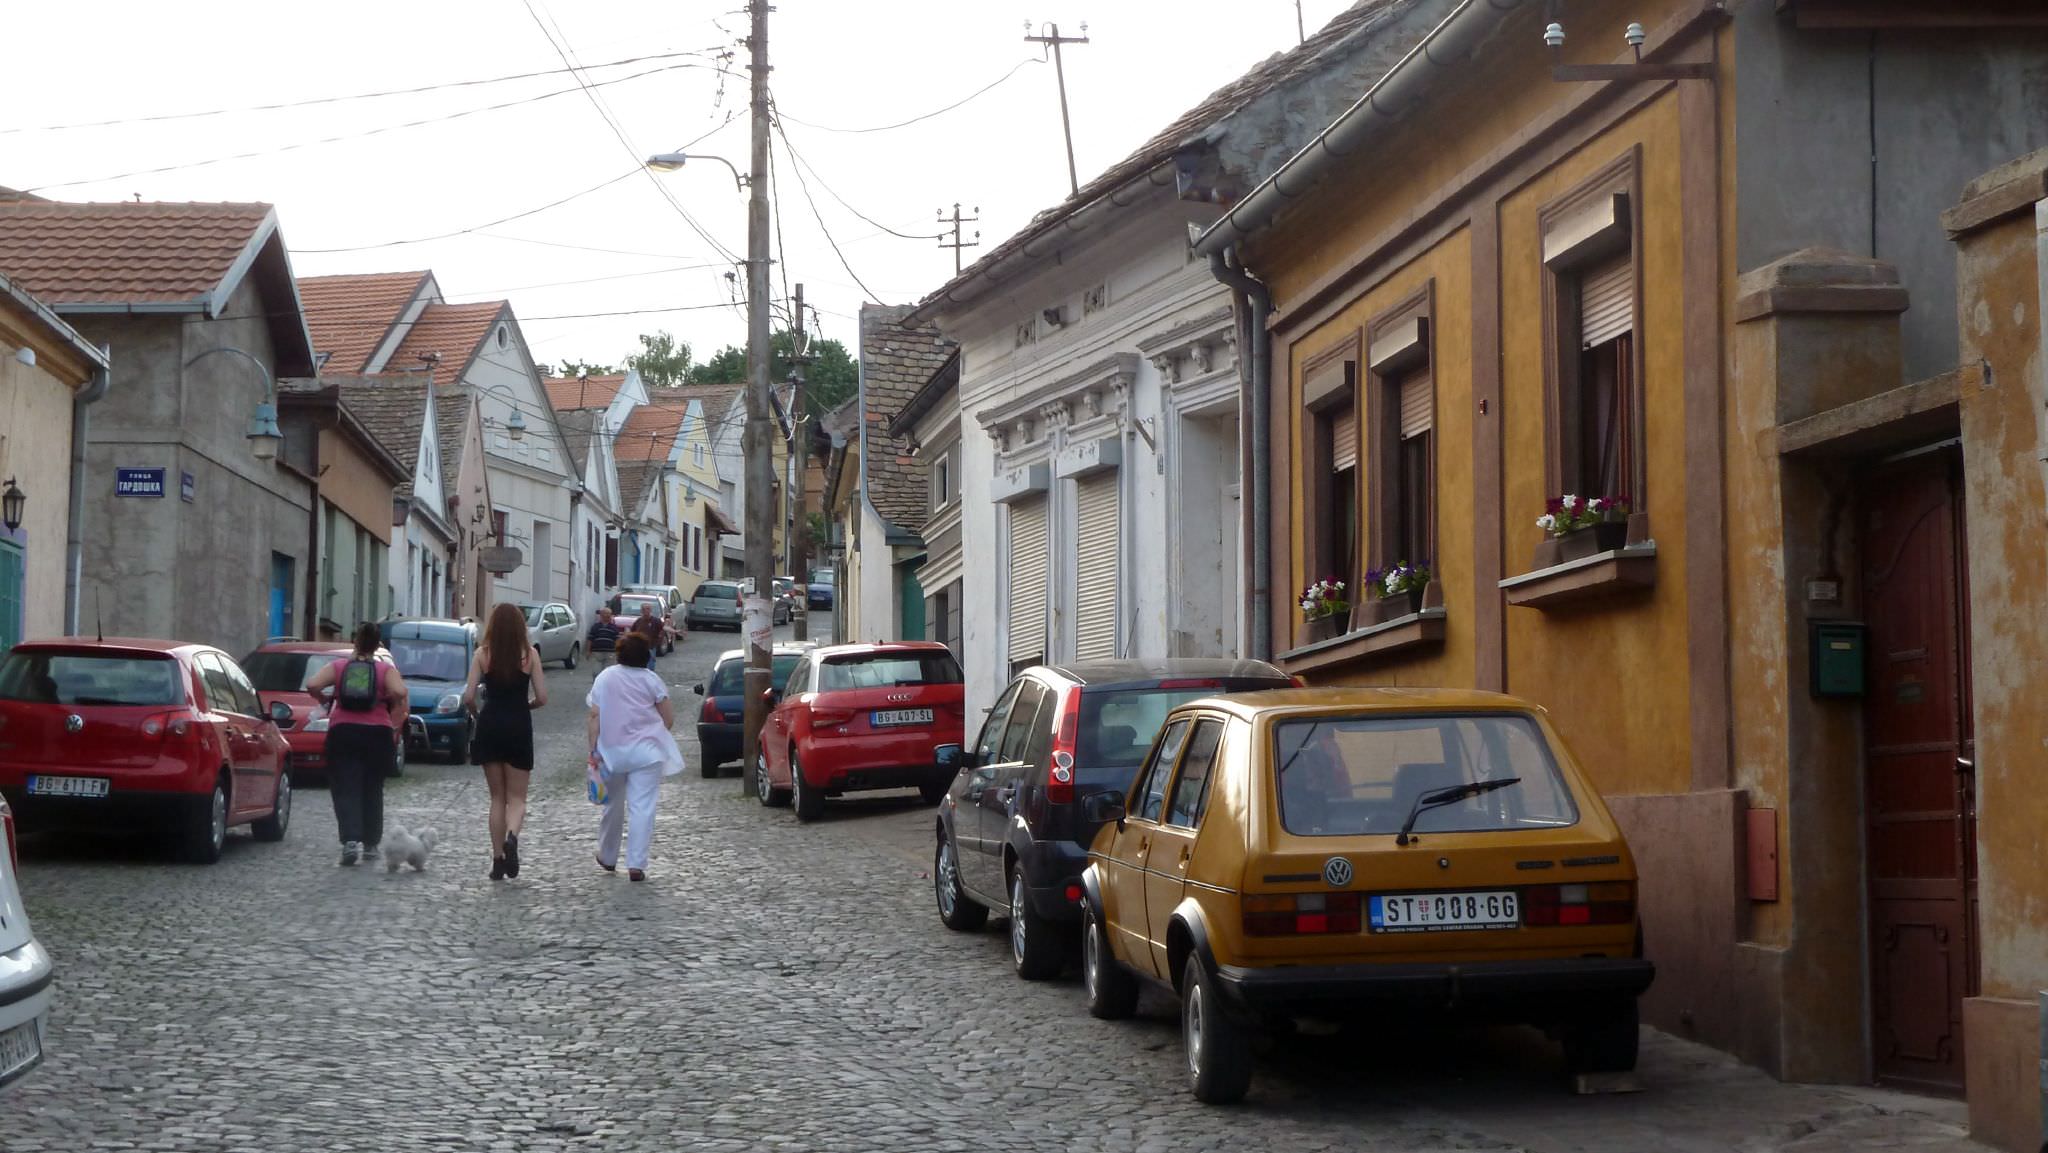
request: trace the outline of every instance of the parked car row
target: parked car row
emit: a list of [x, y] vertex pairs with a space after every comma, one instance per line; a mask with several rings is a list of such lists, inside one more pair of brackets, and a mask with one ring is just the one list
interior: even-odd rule
[[1120, 662], [1027, 670], [1000, 696], [938, 809], [933, 876], [939, 920], [953, 931], [977, 931], [993, 913], [1007, 918], [1012, 966], [1023, 979], [1051, 978], [1077, 960], [1090, 1015], [1107, 1020], [1131, 1016], [1143, 984], [1179, 999], [1189, 1090], [1204, 1102], [1235, 1102], [1251, 1086], [1254, 1036], [1313, 1021], [1381, 1030], [1451, 1020], [1537, 1024], [1559, 1039], [1574, 1074], [1628, 1073], [1638, 1057], [1638, 997], [1654, 979], [1636, 910], [1636, 868], [1620, 829], [1539, 708], [1497, 693], [1391, 689], [1300, 689], [1269, 665]]

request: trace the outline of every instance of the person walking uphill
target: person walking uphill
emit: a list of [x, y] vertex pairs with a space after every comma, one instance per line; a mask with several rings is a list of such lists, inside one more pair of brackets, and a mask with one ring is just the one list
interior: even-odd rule
[[531, 711], [548, 703], [540, 654], [530, 641], [524, 613], [513, 603], [500, 603], [491, 611], [481, 645], [471, 663], [462, 703], [478, 717], [471, 758], [483, 767], [490, 793], [489, 830], [493, 853], [492, 880], [518, 877], [519, 870], [518, 835], [523, 827], [530, 774], [535, 760]]
[[683, 770], [682, 756], [673, 735], [674, 713], [667, 686], [650, 668], [650, 645], [636, 632], [619, 641], [616, 665], [599, 673], [587, 697], [587, 729], [591, 760], [608, 778], [608, 792], [600, 824], [596, 861], [606, 871], [617, 870], [622, 824], [625, 832], [625, 861], [631, 881], [644, 881], [661, 781]]
[[342, 845], [340, 864], [348, 867], [374, 852], [382, 837], [384, 779], [396, 753], [396, 726], [401, 725], [408, 706], [408, 691], [395, 665], [376, 656], [382, 642], [377, 624], [364, 622], [355, 630], [352, 655], [316, 670], [306, 681], [307, 691], [330, 701], [325, 749], [330, 791]]
[[656, 668], [656, 659], [666, 634], [666, 624], [655, 613], [651, 602], [641, 602], [638, 617], [629, 626], [632, 634], [643, 638], [649, 644], [649, 654], [646, 666], [650, 671]]
[[587, 651], [597, 658], [597, 663], [601, 669], [608, 662], [615, 650], [622, 631], [611, 608], [607, 606], [597, 608], [596, 617], [587, 632]]

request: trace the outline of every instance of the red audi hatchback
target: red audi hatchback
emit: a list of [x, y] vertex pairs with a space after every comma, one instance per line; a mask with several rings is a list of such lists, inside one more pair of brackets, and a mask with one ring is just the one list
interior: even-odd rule
[[927, 805], [942, 800], [957, 769], [964, 724], [963, 675], [948, 647], [927, 641], [890, 643], [820, 647], [804, 655], [779, 694], [771, 692], [772, 709], [763, 728], [755, 777], [757, 793], [764, 806], [793, 804], [799, 821], [813, 821], [822, 815], [824, 798], [852, 791], [917, 787]]
[[226, 653], [203, 645], [157, 640], [68, 638], [19, 644], [0, 659], [0, 793], [13, 805], [22, 828], [62, 824], [102, 827], [129, 819], [173, 837], [183, 857], [205, 864], [219, 859], [229, 826], [250, 823], [258, 840], [281, 841], [289, 823], [291, 794], [286, 741], [242, 668]]

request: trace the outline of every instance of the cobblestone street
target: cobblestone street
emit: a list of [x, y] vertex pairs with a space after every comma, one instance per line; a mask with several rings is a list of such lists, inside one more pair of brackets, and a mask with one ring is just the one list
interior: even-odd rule
[[[324, 791], [303, 790], [287, 841], [264, 846], [238, 833], [217, 867], [176, 866], [111, 843], [34, 836], [25, 847], [25, 894], [37, 929], [59, 964], [49, 1061], [0, 1101], [0, 1144], [10, 1153], [98, 1148], [177, 1150], [640, 1150], [1669, 1149], [1967, 1148], [1958, 1104], [1863, 1091], [1783, 1086], [1714, 1052], [1655, 1034], [1645, 1038], [1640, 1094], [1579, 1098], [1561, 1091], [1557, 1055], [1532, 1034], [1314, 1039], [1268, 1054], [1243, 1108], [1204, 1108], [1184, 1092], [1174, 1007], [1149, 993], [1139, 1020], [1115, 1025], [1088, 1019], [1073, 980], [1026, 986], [1008, 973], [1002, 933], [947, 934], [930, 911], [930, 812], [909, 793], [836, 804], [815, 827], [761, 808], [731, 777], [703, 781], [695, 768], [666, 784], [648, 884], [600, 872], [590, 860], [597, 813], [582, 799], [581, 718], [589, 667], [548, 673], [552, 704], [536, 716], [541, 753], [518, 881], [489, 883], [481, 774], [468, 766], [413, 765], [388, 793], [388, 822], [437, 827], [444, 838], [425, 875], [335, 867], [334, 822]], [[697, 635], [662, 663], [686, 734], [696, 711], [691, 689], [732, 636]]]

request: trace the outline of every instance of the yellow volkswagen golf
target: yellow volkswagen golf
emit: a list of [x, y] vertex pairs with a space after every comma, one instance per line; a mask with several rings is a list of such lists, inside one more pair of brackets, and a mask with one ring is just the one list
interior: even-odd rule
[[1130, 1015], [1142, 980], [1170, 988], [1180, 996], [1188, 1075], [1194, 1096], [1209, 1102], [1237, 1101], [1250, 1087], [1253, 1032], [1304, 1020], [1398, 1024], [1422, 1014], [1533, 1023], [1559, 1036], [1575, 1073], [1627, 1072], [1636, 1064], [1639, 996], [1654, 976], [1642, 953], [1633, 858], [1616, 823], [1537, 707], [1511, 697], [1470, 691], [1299, 688], [1188, 702], [1170, 713], [1128, 792], [1088, 798], [1088, 816], [1102, 822], [1084, 877], [1083, 968], [1089, 1011], [1106, 1020]]

